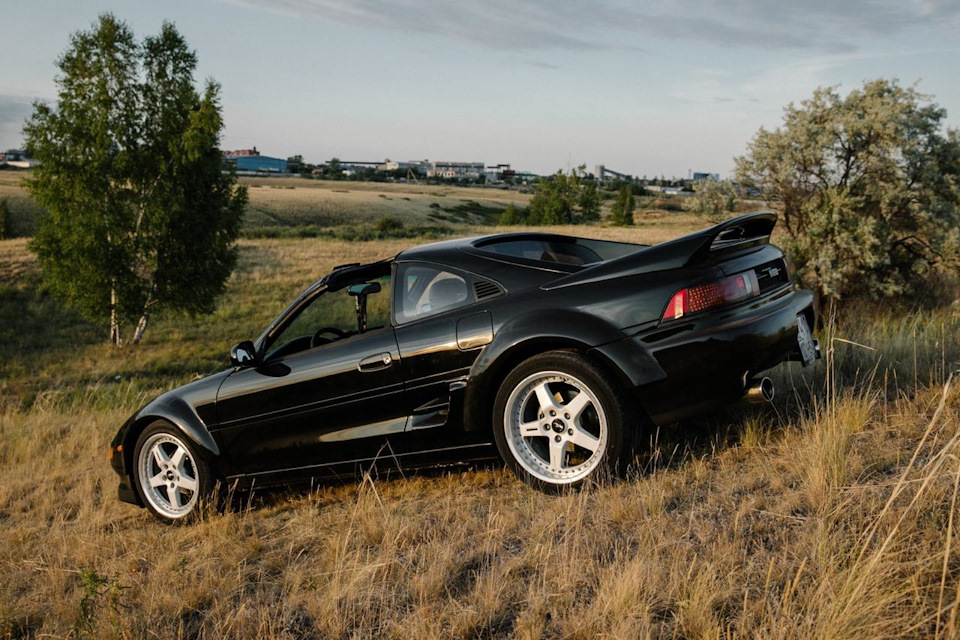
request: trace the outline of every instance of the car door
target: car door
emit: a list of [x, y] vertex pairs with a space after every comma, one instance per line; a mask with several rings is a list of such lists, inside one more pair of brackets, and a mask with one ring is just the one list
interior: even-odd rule
[[474, 276], [443, 266], [418, 262], [398, 263], [394, 287], [394, 320], [405, 387], [405, 403], [409, 414], [403, 446], [406, 453], [472, 445], [473, 440], [482, 439], [482, 434], [464, 433], [459, 404], [463, 398], [468, 373], [481, 348], [493, 339], [491, 314], [475, 305]]
[[[369, 329], [362, 333], [349, 326], [356, 316], [345, 290], [320, 294], [283, 329], [259, 366], [239, 369], [224, 381], [217, 398], [218, 436], [233, 467], [245, 475], [295, 470], [318, 475], [339, 463], [354, 463], [372, 458], [383, 452], [392, 436], [401, 437], [406, 422], [398, 345], [389, 318], [389, 283], [379, 294], [381, 302], [368, 312]], [[342, 337], [331, 331], [324, 333], [311, 345], [314, 333], [330, 327], [344, 333]]]

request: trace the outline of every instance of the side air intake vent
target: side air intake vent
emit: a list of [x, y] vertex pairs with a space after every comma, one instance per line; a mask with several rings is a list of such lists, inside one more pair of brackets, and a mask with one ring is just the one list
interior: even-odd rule
[[479, 301], [495, 297], [503, 293], [503, 291], [499, 285], [494, 282], [487, 280], [479, 280], [479, 279], [474, 282], [474, 290], [476, 298]]

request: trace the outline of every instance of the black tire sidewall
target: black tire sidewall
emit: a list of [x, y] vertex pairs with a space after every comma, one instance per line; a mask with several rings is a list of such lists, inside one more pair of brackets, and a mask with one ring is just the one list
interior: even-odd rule
[[[159, 420], [150, 425], [138, 436], [132, 461], [132, 478], [134, 486], [145, 508], [156, 518], [167, 525], [182, 524], [193, 522], [197, 517], [203, 505], [213, 494], [212, 490], [215, 485], [210, 467], [199, 454], [197, 448], [191, 440], [181, 431], [168, 422]], [[199, 475], [199, 498], [190, 512], [186, 515], [179, 518], [170, 518], [156, 511], [144, 494], [139, 478], [141, 449], [146, 441], [155, 434], [166, 434], [176, 437], [187, 449]]]
[[[622, 476], [633, 458], [639, 423], [634, 418], [636, 414], [631, 401], [620, 384], [601, 365], [575, 351], [551, 351], [527, 359], [510, 372], [501, 383], [494, 402], [493, 425], [494, 437], [499, 453], [508, 467], [527, 484], [542, 491], [555, 493], [577, 488], [588, 482], [594, 482]], [[508, 398], [517, 385], [528, 376], [544, 371], [557, 371], [579, 379], [590, 388], [602, 406], [607, 421], [607, 444], [599, 465], [586, 477], [576, 482], [564, 484], [550, 483], [530, 474], [515, 458], [508, 444], [504, 426], [504, 415]]]

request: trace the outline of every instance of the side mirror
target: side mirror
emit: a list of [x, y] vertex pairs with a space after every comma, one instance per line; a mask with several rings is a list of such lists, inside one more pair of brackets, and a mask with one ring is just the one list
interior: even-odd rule
[[230, 359], [233, 366], [243, 367], [252, 365], [256, 363], [256, 352], [254, 344], [250, 341], [246, 340], [232, 347], [230, 354]]
[[368, 283], [360, 283], [348, 286], [348, 294], [355, 297], [378, 293], [381, 291], [381, 286], [379, 282], [372, 282]]

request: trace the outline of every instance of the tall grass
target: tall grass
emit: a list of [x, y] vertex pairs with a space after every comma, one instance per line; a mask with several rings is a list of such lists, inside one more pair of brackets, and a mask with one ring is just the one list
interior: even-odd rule
[[18, 399], [0, 404], [0, 637], [452, 638], [510, 637], [816, 638], [957, 637], [960, 566], [956, 513], [960, 470], [960, 398], [950, 374], [960, 366], [960, 316], [953, 310], [841, 318], [820, 336], [829, 359], [808, 369], [792, 363], [775, 371], [779, 400], [769, 407], [736, 407], [701, 421], [660, 430], [628, 480], [553, 498], [528, 490], [497, 465], [378, 476], [376, 472], [337, 484], [238, 496], [230, 510], [206, 510], [197, 525], [162, 527], [141, 510], [115, 501], [115, 478], [106, 461], [106, 443], [122, 420], [154, 391], [213, 366], [233, 335], [252, 331], [314, 271], [349, 254], [371, 256], [403, 245], [246, 241], [228, 304], [209, 325], [169, 319], [146, 349], [116, 355], [82, 339], [85, 329], [64, 318], [65, 340], [48, 334], [49, 346], [28, 340], [9, 356], [3, 388]]

